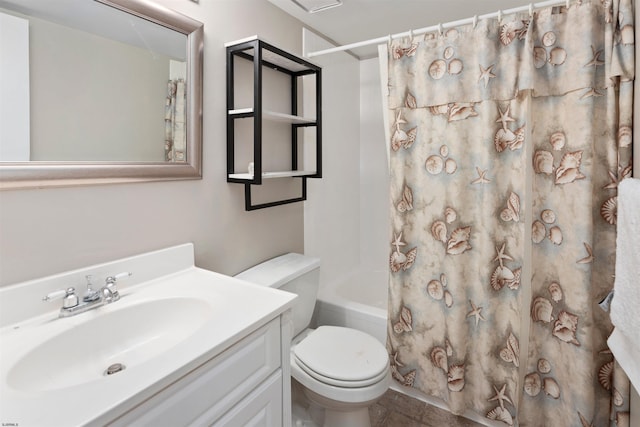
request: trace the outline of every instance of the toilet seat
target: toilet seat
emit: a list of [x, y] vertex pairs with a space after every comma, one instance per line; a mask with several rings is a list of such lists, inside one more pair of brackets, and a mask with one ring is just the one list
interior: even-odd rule
[[294, 363], [310, 376], [315, 379], [323, 383], [337, 387], [348, 388], [356, 388], [365, 387], [376, 383], [382, 380], [387, 374], [387, 370], [383, 371], [375, 377], [358, 381], [344, 381], [324, 376], [314, 371], [307, 366], [294, 355]]
[[352, 388], [365, 387], [382, 381], [388, 374], [389, 361], [386, 349], [374, 338], [369, 335], [355, 329], [331, 326], [321, 326], [308, 335], [292, 349], [294, 362], [307, 374], [320, 382], [337, 387]]

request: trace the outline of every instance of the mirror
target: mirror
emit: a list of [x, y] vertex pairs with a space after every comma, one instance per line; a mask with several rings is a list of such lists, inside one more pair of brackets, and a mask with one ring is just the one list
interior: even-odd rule
[[0, 83], [0, 189], [8, 189], [201, 178], [202, 140], [202, 69], [203, 27], [201, 23], [148, 0], [0, 0], [0, 56], [0, 73], [3, 77]]

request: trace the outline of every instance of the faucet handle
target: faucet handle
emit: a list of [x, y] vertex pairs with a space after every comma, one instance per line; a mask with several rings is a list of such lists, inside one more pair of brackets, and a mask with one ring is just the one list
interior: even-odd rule
[[119, 293], [116, 287], [116, 283], [118, 280], [130, 277], [133, 274], [129, 272], [123, 272], [112, 276], [108, 276], [105, 280], [105, 285], [103, 289], [103, 294], [109, 301], [109, 302], [113, 301], [117, 301], [120, 297]]
[[45, 295], [42, 299], [44, 302], [59, 298], [63, 298], [63, 308], [69, 308], [77, 306], [79, 303], [78, 297], [75, 293], [75, 287], [70, 287], [65, 290], [57, 290]]
[[[51, 292], [43, 297], [42, 296], [42, 301], [45, 302], [50, 301], [54, 299], [60, 298], [66, 295], [68, 290], [62, 289]], [[70, 288], [68, 289], [72, 289], [76, 290], [74, 288]]]
[[109, 286], [115, 284], [118, 280], [130, 277], [133, 274], [129, 272], [123, 272], [118, 274], [110, 276], [109, 276], [105, 279], [106, 285], [107, 286]]

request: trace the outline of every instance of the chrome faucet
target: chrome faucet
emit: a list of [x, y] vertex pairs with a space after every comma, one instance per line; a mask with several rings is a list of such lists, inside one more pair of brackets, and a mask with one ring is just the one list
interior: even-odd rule
[[128, 272], [124, 272], [112, 276], [108, 276], [105, 280], [105, 285], [99, 290], [94, 290], [91, 282], [92, 276], [90, 275], [86, 276], [87, 282], [87, 289], [81, 300], [77, 295], [75, 288], [71, 287], [63, 290], [59, 290], [49, 293], [41, 299], [44, 301], [48, 301], [62, 297], [63, 303], [58, 317], [68, 317], [85, 312], [90, 310], [119, 300], [120, 296], [116, 286], [118, 280], [131, 276], [133, 274]]

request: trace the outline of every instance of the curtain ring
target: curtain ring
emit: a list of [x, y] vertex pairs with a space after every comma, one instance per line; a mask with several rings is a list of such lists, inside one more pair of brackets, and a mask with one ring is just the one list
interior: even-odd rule
[[391, 46], [392, 42], [392, 37], [390, 33], [388, 36], [388, 45]]
[[530, 3], [529, 6], [529, 15], [532, 20], [534, 16], [534, 12], [533, 3]]
[[566, 0], [566, 8], [569, 9], [570, 7], [570, 0]]
[[502, 10], [498, 10], [498, 24], [500, 25], [502, 22]]
[[443, 27], [442, 23], [439, 23], [438, 26], [438, 31], [440, 36], [443, 36]]
[[478, 15], [474, 15], [473, 20], [473, 28], [475, 29], [477, 25], [478, 21]]
[[409, 30], [410, 44], [412, 44], [414, 39], [413, 30], [411, 29]]

